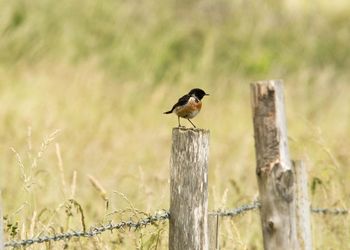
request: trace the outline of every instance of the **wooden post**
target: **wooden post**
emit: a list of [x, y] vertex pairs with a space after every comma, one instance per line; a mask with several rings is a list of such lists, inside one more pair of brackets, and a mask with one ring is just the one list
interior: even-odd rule
[[217, 215], [209, 215], [208, 218], [208, 230], [209, 250], [219, 250], [219, 233], [218, 235], [219, 229], [219, 216]]
[[294, 178], [295, 192], [294, 190], [295, 195], [296, 213], [296, 222], [297, 238], [299, 249], [307, 250], [311, 250], [312, 248], [311, 222], [310, 217], [310, 202], [308, 198], [307, 175], [306, 169], [304, 163], [301, 161], [293, 161]]
[[174, 128], [172, 134], [172, 147], [170, 165], [170, 212], [169, 235], [169, 249], [174, 250], [208, 250], [208, 162], [209, 140], [209, 130], [195, 129]]
[[293, 196], [293, 173], [288, 149], [286, 121], [284, 108], [283, 83], [279, 80], [255, 82], [251, 84], [251, 98], [253, 113], [254, 133], [257, 165], [256, 170], [260, 196], [261, 207], [260, 211], [264, 243], [264, 248], [269, 250], [282, 249], [298, 249], [296, 228], [295, 207]]

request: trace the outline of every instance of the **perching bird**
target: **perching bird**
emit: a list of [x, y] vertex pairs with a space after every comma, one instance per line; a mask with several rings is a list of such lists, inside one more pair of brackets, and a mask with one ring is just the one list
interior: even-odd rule
[[181, 126], [180, 121], [180, 117], [187, 119], [196, 129], [196, 126], [189, 120], [193, 118], [200, 112], [202, 105], [201, 99], [205, 96], [210, 94], [204, 93], [206, 92], [201, 89], [197, 88], [194, 89], [193, 89], [187, 94], [181, 97], [178, 101], [172, 108], [172, 109], [163, 113], [166, 114], [175, 113], [178, 117], [178, 124], [180, 128]]

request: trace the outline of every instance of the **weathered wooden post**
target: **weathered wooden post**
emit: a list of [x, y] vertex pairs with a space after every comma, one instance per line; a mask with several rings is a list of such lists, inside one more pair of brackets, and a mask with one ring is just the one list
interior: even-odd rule
[[208, 219], [208, 230], [209, 230], [208, 234], [209, 246], [209, 250], [219, 250], [219, 216], [217, 215], [209, 214]]
[[259, 189], [261, 206], [261, 219], [264, 242], [264, 248], [269, 250], [280, 249], [309, 249], [299, 244], [298, 239], [296, 209], [294, 178], [291, 161], [289, 155], [286, 122], [284, 107], [283, 82], [279, 80], [272, 80], [251, 83], [251, 99], [253, 111], [254, 134], [255, 140], [256, 158], [257, 164], [256, 171]]
[[296, 219], [297, 241], [298, 241], [299, 249], [307, 250], [311, 250], [312, 248], [311, 222], [310, 215], [310, 202], [308, 196], [307, 174], [305, 164], [301, 161], [293, 161], [294, 179], [294, 184], [295, 188], [294, 192], [295, 196], [296, 214], [295, 212]]
[[170, 165], [170, 212], [169, 235], [169, 249], [174, 250], [197, 250], [208, 249], [208, 166], [209, 140], [209, 130], [195, 129], [174, 128], [172, 134], [172, 147]]

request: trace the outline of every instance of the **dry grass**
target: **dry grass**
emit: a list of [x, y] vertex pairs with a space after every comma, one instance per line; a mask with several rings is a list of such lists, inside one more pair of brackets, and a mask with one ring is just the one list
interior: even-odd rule
[[[23, 6], [19, 3], [0, 3], [5, 21], [0, 22], [0, 28], [5, 36], [0, 42], [3, 53], [0, 57], [0, 95], [2, 102], [0, 109], [0, 136], [1, 174], [0, 178], [4, 207], [6, 239], [18, 239], [92, 226], [112, 220], [137, 219], [144, 215], [169, 207], [168, 169], [171, 139], [171, 128], [177, 124], [177, 117], [161, 115], [178, 97], [192, 87], [203, 87], [211, 96], [204, 99], [203, 111], [193, 121], [199, 126], [211, 130], [209, 181], [209, 208], [214, 209], [234, 207], [254, 199], [257, 192], [253, 135], [250, 104], [249, 83], [255, 79], [284, 78], [291, 152], [294, 159], [304, 159], [307, 163], [312, 204], [321, 207], [349, 207], [350, 192], [348, 188], [350, 156], [349, 152], [350, 118], [349, 54], [347, 43], [350, 34], [346, 28], [348, 4], [338, 0], [332, 9], [326, 3], [320, 4], [315, 11], [307, 3], [293, 6], [292, 1], [263, 3], [219, 1], [214, 12], [206, 12], [212, 8], [209, 1], [201, 1], [200, 8], [192, 2], [175, 8], [173, 1], [167, 1], [162, 5], [149, 0], [141, 6], [125, 3], [100, 5], [64, 2], [61, 8], [46, 1], [34, 1]], [[167, 249], [167, 224], [140, 229], [136, 232], [122, 231], [102, 235], [93, 239], [82, 239], [48, 244], [31, 249], [161, 249]], [[252, 212], [242, 217], [220, 220], [220, 249], [262, 249], [259, 214]], [[348, 216], [336, 217], [313, 215], [313, 234], [315, 249], [350, 249], [350, 221]], [[8, 20], [24, 23], [8, 29]], [[159, 16], [150, 18], [147, 11], [159, 11]], [[18, 21], [11, 19], [12, 12], [18, 9]], [[42, 15], [49, 9], [55, 9], [53, 16]], [[69, 14], [71, 10], [78, 10], [74, 17]], [[89, 33], [98, 31], [98, 39]], [[276, 26], [278, 19], [284, 26]], [[325, 16], [319, 19], [319, 10]], [[57, 40], [55, 31], [61, 35]], [[109, 23], [118, 23], [117, 28]]]
[[[73, 81], [80, 69], [72, 73], [69, 68], [61, 68], [61, 74], [53, 72], [42, 72], [17, 76], [23, 91], [20, 102], [10, 110], [2, 109], [4, 116], [12, 116], [13, 122], [2, 131], [24, 131], [18, 134], [4, 134], [7, 144], [2, 147], [4, 158], [11, 170], [5, 169], [6, 179], [11, 179], [3, 187], [4, 204], [8, 228], [7, 240], [45, 233], [63, 231], [70, 229], [81, 229], [83, 216], [87, 227], [109, 221], [143, 217], [134, 211], [150, 213], [163, 208], [168, 208], [168, 169], [171, 129], [177, 122], [175, 117], [161, 115], [179, 94], [174, 91], [168, 92], [172, 87], [161, 86], [140, 94], [136, 85], [113, 85], [94, 75], [75, 82], [75, 86], [59, 85], [60, 77], [54, 77], [62, 74], [67, 82]], [[330, 207], [348, 207], [346, 180], [350, 175], [346, 168], [349, 161], [346, 143], [342, 138], [347, 137], [349, 132], [346, 103], [349, 87], [344, 83], [340, 82], [332, 86], [329, 93], [308, 96], [290, 83], [301, 79], [288, 79], [286, 85], [286, 96], [290, 144], [294, 158], [306, 159], [311, 183], [317, 178], [311, 193], [312, 202], [315, 206]], [[228, 83], [219, 88], [208, 85], [203, 87], [212, 95], [204, 100], [203, 110], [196, 120], [197, 125], [211, 129], [210, 176], [210, 208], [215, 209], [235, 206], [252, 200], [257, 192], [254, 170], [254, 147], [251, 121], [248, 80], [236, 80], [245, 87], [237, 87]], [[222, 249], [231, 249], [233, 245], [240, 249], [261, 249], [261, 239], [258, 214], [254, 212], [240, 218], [222, 219], [220, 234]], [[161, 250], [167, 245], [166, 226], [143, 229], [139, 233], [127, 232], [115, 233], [120, 239], [114, 242], [112, 235], [103, 235], [95, 241], [72, 241], [68, 246], [79, 245], [106, 249], [110, 246], [116, 244], [123, 248], [157, 245]], [[348, 219], [313, 215], [313, 229], [316, 246], [330, 245], [336, 247], [344, 246], [348, 238]], [[9, 84], [2, 92], [11, 103], [16, 103], [18, 95]], [[312, 86], [314, 94], [325, 84], [321, 79]], [[341, 98], [329, 98], [333, 88], [338, 88]], [[127, 105], [135, 100], [135, 94], [141, 102], [131, 107]], [[179, 85], [179, 93], [186, 92], [188, 85]], [[314, 105], [328, 101], [317, 111]], [[30, 128], [30, 144], [25, 131]], [[71, 209], [73, 204], [79, 204], [78, 210]], [[56, 93], [49, 98], [44, 93]], [[50, 131], [62, 130], [59, 134]], [[34, 89], [30, 82], [36, 84]], [[70, 197], [75, 203], [69, 202]]]

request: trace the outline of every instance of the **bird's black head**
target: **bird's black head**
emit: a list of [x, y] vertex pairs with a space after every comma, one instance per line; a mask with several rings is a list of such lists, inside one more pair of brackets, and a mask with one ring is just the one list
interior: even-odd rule
[[193, 89], [187, 94], [192, 95], [193, 95], [197, 97], [200, 101], [205, 95], [210, 95], [206, 93], [205, 92], [205, 91], [201, 89], [197, 88]]

